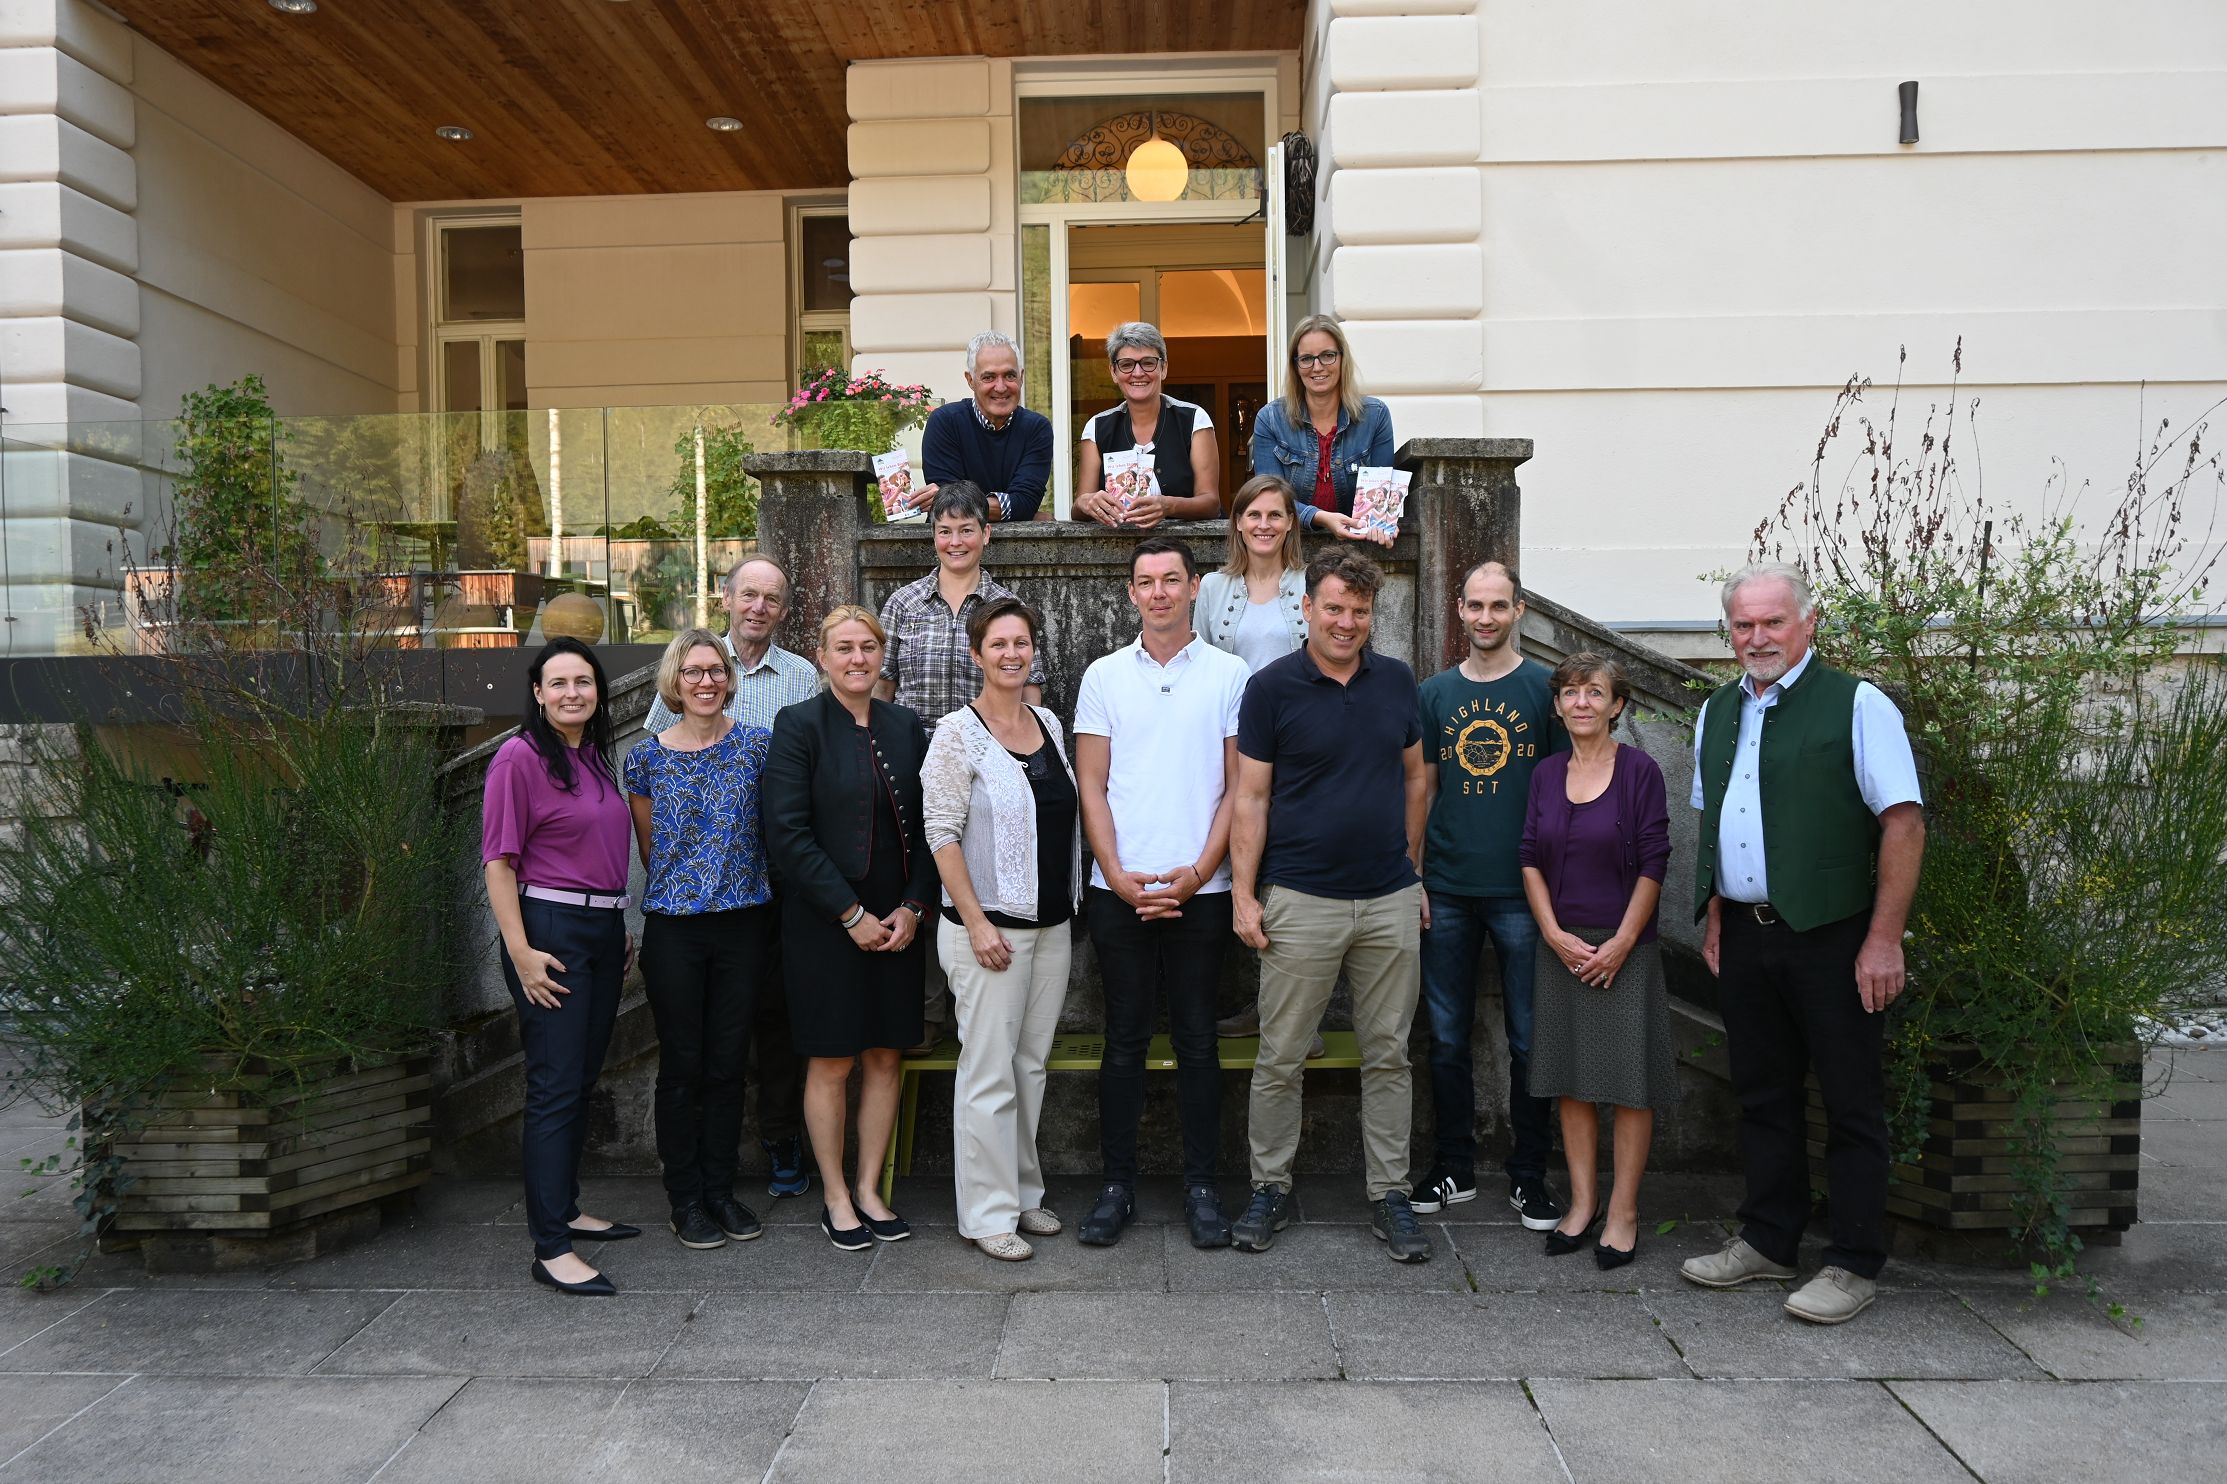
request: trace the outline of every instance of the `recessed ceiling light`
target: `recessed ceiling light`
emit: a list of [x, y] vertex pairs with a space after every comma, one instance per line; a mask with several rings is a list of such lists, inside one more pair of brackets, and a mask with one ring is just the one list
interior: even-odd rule
[[456, 142], [469, 141], [474, 137], [471, 129], [458, 125], [444, 125], [436, 128], [434, 132], [441, 139]]
[[287, 14], [302, 15], [314, 13], [318, 8], [317, 0], [268, 0], [271, 8]]
[[706, 120], [706, 126], [716, 132], [728, 133], [740, 131], [743, 127], [742, 122], [734, 117], [726, 116], [714, 116]]

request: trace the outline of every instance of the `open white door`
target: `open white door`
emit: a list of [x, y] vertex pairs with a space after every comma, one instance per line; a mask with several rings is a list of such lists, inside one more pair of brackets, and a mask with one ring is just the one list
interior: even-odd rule
[[1284, 369], [1284, 355], [1288, 336], [1286, 190], [1283, 146], [1279, 143], [1268, 146], [1263, 195], [1266, 238], [1264, 260], [1266, 271], [1265, 313], [1266, 317], [1266, 394], [1271, 400], [1281, 394]]

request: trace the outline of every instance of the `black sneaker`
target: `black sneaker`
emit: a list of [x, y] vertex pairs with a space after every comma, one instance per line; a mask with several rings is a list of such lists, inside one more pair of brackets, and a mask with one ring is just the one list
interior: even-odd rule
[[1108, 1183], [1102, 1189], [1093, 1206], [1078, 1226], [1078, 1241], [1084, 1245], [1109, 1247], [1117, 1243], [1123, 1230], [1136, 1214], [1132, 1188], [1118, 1183]]
[[1563, 1209], [1545, 1181], [1541, 1180], [1511, 1180], [1508, 1204], [1520, 1214], [1522, 1226], [1533, 1231], [1553, 1230], [1563, 1216]]
[[1283, 1230], [1290, 1223], [1292, 1204], [1290, 1192], [1279, 1186], [1263, 1185], [1255, 1188], [1245, 1212], [1231, 1227], [1231, 1244], [1240, 1251], [1265, 1252], [1272, 1246], [1276, 1232]]
[[1232, 1242], [1232, 1227], [1220, 1208], [1218, 1194], [1212, 1186], [1192, 1186], [1186, 1190], [1185, 1213], [1191, 1242], [1194, 1247], [1205, 1250], [1228, 1247]]
[[713, 1220], [702, 1204], [693, 1202], [673, 1210], [669, 1225], [683, 1246], [698, 1250], [708, 1250], [722, 1247], [727, 1244], [728, 1237]]
[[1374, 1236], [1387, 1243], [1389, 1254], [1394, 1261], [1406, 1263], [1428, 1262], [1433, 1256], [1433, 1245], [1417, 1220], [1411, 1203], [1404, 1193], [1393, 1191], [1378, 1199], [1372, 1206], [1371, 1225]]
[[727, 1238], [738, 1242], [752, 1240], [762, 1235], [763, 1228], [755, 1214], [746, 1206], [730, 1195], [706, 1200], [703, 1204], [703, 1209], [717, 1227]]
[[778, 1140], [762, 1140], [761, 1144], [768, 1157], [770, 1169], [768, 1195], [776, 1199], [799, 1196], [809, 1192], [812, 1179], [804, 1166], [800, 1140], [795, 1138]]
[[1473, 1175], [1456, 1174], [1434, 1167], [1428, 1176], [1416, 1185], [1409, 1198], [1413, 1211], [1427, 1214], [1436, 1213], [1451, 1205], [1465, 1203], [1475, 1199], [1477, 1192]]

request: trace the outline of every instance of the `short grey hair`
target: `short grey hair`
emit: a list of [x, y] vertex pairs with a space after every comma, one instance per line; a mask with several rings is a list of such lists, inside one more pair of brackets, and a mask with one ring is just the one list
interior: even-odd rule
[[1721, 603], [1727, 615], [1739, 589], [1754, 582], [1782, 582], [1787, 585], [1795, 601], [1799, 616], [1806, 619], [1814, 613], [1816, 607], [1813, 591], [1807, 578], [1799, 567], [1780, 562], [1752, 562], [1738, 569], [1724, 583], [1721, 590]]
[[1021, 347], [1013, 337], [997, 330], [985, 330], [971, 337], [966, 348], [966, 371], [970, 376], [976, 373], [979, 354], [988, 348], [1002, 348], [1012, 351], [1017, 371], [1021, 368], [1023, 360]]
[[1167, 343], [1155, 326], [1145, 322], [1126, 322], [1117, 326], [1106, 338], [1106, 352], [1109, 363], [1115, 360], [1123, 349], [1147, 350], [1164, 362], [1168, 359]]

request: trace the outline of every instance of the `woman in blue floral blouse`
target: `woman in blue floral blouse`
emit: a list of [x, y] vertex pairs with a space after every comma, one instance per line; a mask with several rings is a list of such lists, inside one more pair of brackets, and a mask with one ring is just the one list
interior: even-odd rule
[[673, 639], [659, 666], [657, 693], [680, 717], [669, 729], [636, 745], [626, 759], [624, 780], [647, 873], [641, 965], [661, 1047], [655, 1094], [656, 1139], [672, 1211], [670, 1227], [684, 1246], [705, 1250], [760, 1236], [761, 1223], [733, 1194], [744, 1099], [743, 1068], [757, 994], [780, 991], [766, 983], [775, 931], [768, 865], [760, 834], [760, 782], [771, 733], [735, 721], [725, 713], [735, 685], [734, 663], [723, 643], [706, 629], [689, 629]]

